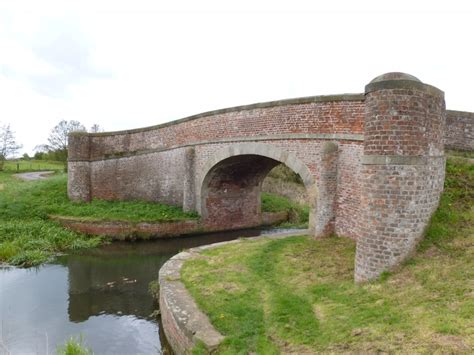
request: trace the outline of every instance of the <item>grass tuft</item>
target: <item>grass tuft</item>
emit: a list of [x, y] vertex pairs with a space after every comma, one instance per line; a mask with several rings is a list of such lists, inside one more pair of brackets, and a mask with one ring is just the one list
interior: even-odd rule
[[84, 344], [82, 335], [77, 339], [73, 337], [72, 337], [63, 344], [65, 345], [59, 346], [57, 347], [56, 352], [57, 355], [92, 355], [93, 353], [91, 349], [87, 348]]

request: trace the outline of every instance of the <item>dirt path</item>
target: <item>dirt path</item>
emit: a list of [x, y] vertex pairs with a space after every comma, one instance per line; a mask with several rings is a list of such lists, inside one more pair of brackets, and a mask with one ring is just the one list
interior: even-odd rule
[[31, 181], [45, 179], [51, 175], [52, 174], [54, 174], [54, 171], [41, 171], [37, 172], [32, 172], [15, 174], [14, 176], [23, 180], [27, 181]]

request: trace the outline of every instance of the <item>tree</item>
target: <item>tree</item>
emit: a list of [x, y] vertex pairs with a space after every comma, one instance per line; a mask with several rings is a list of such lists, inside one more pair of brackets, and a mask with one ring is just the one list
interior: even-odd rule
[[[36, 151], [33, 157], [33, 159], [38, 160], [46, 160], [47, 158], [47, 153], [42, 151]], [[36, 149], [34, 150], [38, 150], [38, 146], [34, 148]]]
[[97, 124], [93, 124], [90, 129], [90, 133], [97, 133], [102, 132], [105, 130]]
[[41, 146], [42, 150], [46, 150], [49, 156], [54, 156], [56, 160], [64, 162], [66, 167], [67, 162], [68, 150], [68, 137], [69, 133], [74, 132], [85, 132], [86, 130], [84, 126], [80, 122], [73, 120], [70, 121], [62, 120], [52, 129], [48, 138], [48, 144]]
[[5, 160], [9, 157], [17, 153], [18, 150], [22, 148], [22, 145], [17, 144], [15, 138], [14, 133], [11, 129], [9, 124], [0, 128], [0, 170], [3, 170]]

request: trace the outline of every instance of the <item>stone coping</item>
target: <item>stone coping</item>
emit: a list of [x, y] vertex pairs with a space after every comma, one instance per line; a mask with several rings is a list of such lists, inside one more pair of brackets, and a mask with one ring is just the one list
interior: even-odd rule
[[474, 112], [461, 111], [453, 110], [446, 110], [447, 114], [449, 114], [459, 116], [467, 117], [473, 119], [474, 119]]
[[[201, 252], [230, 244], [240, 243], [243, 239], [234, 239], [236, 240], [215, 243], [193, 248], [182, 252], [172, 257], [160, 268], [159, 273], [160, 299], [160, 309], [163, 320], [163, 329], [172, 348], [178, 354], [184, 354], [191, 353], [193, 347], [200, 343], [204, 345], [209, 353], [216, 350], [225, 337], [217, 331], [210, 322], [208, 317], [200, 310], [194, 300], [181, 281], [181, 269], [186, 261], [198, 257]], [[307, 235], [309, 230], [299, 230], [292, 232], [284, 232], [247, 238], [244, 240], [280, 239], [292, 236]]]
[[365, 96], [361, 93], [347, 93], [349, 94], [328, 95], [312, 96], [279, 100], [243, 105], [220, 109], [205, 112], [157, 125], [142, 128], [127, 130], [94, 133], [80, 132], [71, 132], [71, 135], [86, 135], [96, 137], [119, 135], [144, 132], [170, 126], [200, 118], [222, 114], [241, 111], [264, 108], [311, 103], [329, 102], [348, 101], [365, 101]]
[[425, 84], [421, 82], [412, 80], [386, 80], [382, 81], [378, 81], [369, 83], [365, 88], [365, 92], [366, 94], [370, 93], [374, 91], [383, 90], [398, 89], [409, 90], [413, 90], [413, 89], [422, 91], [432, 95], [444, 97], [444, 92], [441, 90], [431, 85]]

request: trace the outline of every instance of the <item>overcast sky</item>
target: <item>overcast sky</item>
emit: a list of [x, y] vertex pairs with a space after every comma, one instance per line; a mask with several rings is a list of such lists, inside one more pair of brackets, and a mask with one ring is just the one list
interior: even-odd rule
[[244, 104], [295, 97], [360, 92], [371, 79], [380, 74], [392, 71], [406, 72], [445, 91], [447, 108], [474, 112], [474, 6], [472, 1], [374, 1], [267, 1], [251, 0], [229, 1], [83, 1], [0, 1], [0, 124], [10, 124], [25, 152], [32, 153], [35, 146], [46, 142], [50, 131], [61, 119], [81, 121], [88, 129], [94, 122], [109, 131], [154, 125], [205, 111]]

